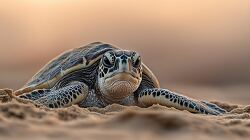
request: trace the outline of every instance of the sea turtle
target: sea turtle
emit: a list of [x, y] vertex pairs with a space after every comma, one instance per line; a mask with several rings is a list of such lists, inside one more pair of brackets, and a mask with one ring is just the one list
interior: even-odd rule
[[157, 78], [146, 65], [142, 63], [140, 55], [136, 51], [123, 50], [109, 44], [105, 44], [100, 42], [95, 42], [82, 47], [73, 49], [63, 53], [49, 62], [36, 74], [30, 79], [24, 87], [14, 92], [15, 98], [20, 99], [32, 100], [36, 103], [41, 104], [50, 108], [58, 108], [67, 107], [77, 103], [81, 107], [104, 107], [110, 104], [115, 103], [125, 105], [135, 105], [145, 107], [155, 104], [159, 104], [170, 107], [175, 107], [176, 109], [185, 110], [196, 113], [211, 114], [216, 115], [225, 113], [225, 111], [214, 104], [203, 101], [198, 101], [182, 95], [160, 88]]

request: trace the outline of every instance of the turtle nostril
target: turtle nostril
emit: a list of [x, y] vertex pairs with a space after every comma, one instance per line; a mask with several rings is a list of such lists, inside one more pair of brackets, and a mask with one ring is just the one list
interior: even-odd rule
[[126, 64], [127, 62], [124, 58], [122, 61], [122, 64]]

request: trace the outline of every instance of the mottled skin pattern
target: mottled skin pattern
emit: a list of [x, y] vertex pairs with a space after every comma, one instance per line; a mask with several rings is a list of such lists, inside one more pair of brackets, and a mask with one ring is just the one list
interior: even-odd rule
[[195, 100], [159, 87], [159, 83], [153, 73], [142, 63], [140, 55], [137, 52], [119, 49], [108, 44], [97, 42], [64, 53], [51, 61], [43, 68], [21, 89], [15, 92], [16, 98], [32, 100], [36, 103], [44, 105], [51, 108], [67, 107], [77, 103], [81, 107], [104, 107], [110, 104], [116, 103], [124, 105], [135, 105], [145, 107], [155, 104], [159, 104], [170, 107], [174, 107], [181, 110], [187, 110], [191, 112], [216, 115], [224, 113], [226, 112], [214, 104], [208, 102]]

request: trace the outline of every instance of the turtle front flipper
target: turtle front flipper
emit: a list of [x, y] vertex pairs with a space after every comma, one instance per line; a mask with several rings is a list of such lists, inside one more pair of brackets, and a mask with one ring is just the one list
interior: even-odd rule
[[38, 104], [41, 104], [50, 108], [58, 108], [67, 107], [78, 103], [86, 98], [88, 94], [88, 86], [85, 84], [81, 82], [72, 82], [66, 86], [59, 89], [39, 89], [34, 91], [30, 93], [27, 93], [23, 95], [18, 96], [18, 97], [31, 100]]
[[158, 104], [163, 105], [169, 107], [173, 107], [177, 109], [183, 110], [187, 110], [191, 112], [196, 113], [208, 114], [217, 115], [225, 113], [226, 111], [220, 108], [216, 105], [211, 103], [205, 102], [201, 102], [176, 93], [170, 91], [165, 89], [154, 88], [152, 89], [148, 89], [142, 90], [139, 94], [138, 99], [139, 103], [143, 106], [150, 106], [154, 104]]
[[35, 101], [36, 100], [49, 94], [52, 90], [48, 89], [39, 89], [32, 91], [33, 92], [25, 93], [23, 94], [18, 96], [18, 97], [31, 100]]

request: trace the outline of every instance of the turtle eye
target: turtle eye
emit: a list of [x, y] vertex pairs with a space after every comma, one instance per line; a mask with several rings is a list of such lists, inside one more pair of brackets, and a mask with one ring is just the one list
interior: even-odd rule
[[140, 66], [141, 62], [141, 58], [139, 56], [134, 62], [133, 64], [135, 68], [136, 66], [136, 68]]
[[112, 66], [112, 63], [105, 55], [103, 59], [103, 64], [108, 67]]

